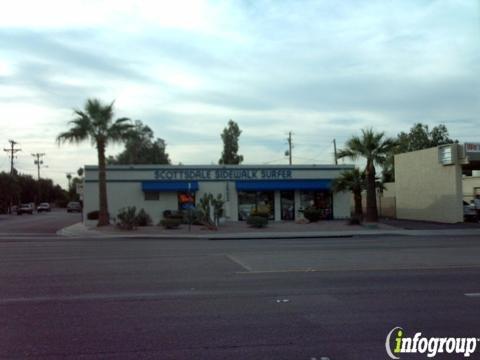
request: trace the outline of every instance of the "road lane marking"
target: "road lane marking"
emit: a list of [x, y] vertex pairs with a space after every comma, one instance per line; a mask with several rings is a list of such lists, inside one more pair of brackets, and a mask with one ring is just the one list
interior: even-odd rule
[[468, 297], [480, 297], [480, 293], [465, 293], [464, 295]]
[[241, 271], [237, 271], [236, 274], [253, 274], [251, 275], [258, 274], [281, 273], [295, 273], [302, 272], [306, 273], [311, 272], [355, 272], [388, 271], [394, 271], [398, 270], [405, 271], [415, 271], [424, 270], [428, 271], [447, 270], [458, 270], [479, 269], [480, 265], [470, 265], [460, 266], [452, 265], [454, 266], [424, 267], [403, 267], [399, 266], [386, 268], [304, 268], [300, 269], [280, 270], [257, 270]]
[[[252, 268], [241, 261], [230, 255], [226, 254], [224, 255], [230, 260], [243, 268], [249, 272], [253, 272], [253, 270]], [[236, 272], [239, 273], [246, 273], [244, 272]]]

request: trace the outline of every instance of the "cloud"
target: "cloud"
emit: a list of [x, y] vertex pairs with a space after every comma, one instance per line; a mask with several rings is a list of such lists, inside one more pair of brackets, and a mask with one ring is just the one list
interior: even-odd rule
[[[248, 163], [262, 162], [285, 163], [286, 133], [294, 131], [294, 161], [299, 162], [332, 162], [332, 139], [341, 147], [346, 139], [368, 125], [392, 135], [409, 129], [414, 122], [424, 122], [431, 126], [446, 122], [452, 137], [474, 142], [480, 111], [480, 37], [479, 5], [475, 2], [406, 0], [399, 2], [349, 0], [340, 2], [258, 0], [237, 2], [224, 2], [203, 0], [166, 2], [118, 0], [74, 0], [70, 1], [48, 0], [40, 3], [18, 0], [7, 3], [0, 14], [0, 121], [5, 122], [3, 142], [12, 137], [20, 139], [25, 150], [47, 152], [53, 177], [65, 184], [63, 172], [76, 170], [81, 162], [95, 162], [95, 152], [89, 145], [56, 147], [52, 145], [55, 135], [65, 130], [73, 108], [81, 107], [87, 97], [98, 97], [106, 101], [116, 100], [117, 115], [142, 120], [167, 142], [167, 148], [175, 163], [217, 163], [221, 150], [220, 133], [230, 117], [241, 126], [240, 152]], [[113, 154], [121, 148], [112, 146], [108, 151]], [[32, 161], [26, 155], [25, 167]]]

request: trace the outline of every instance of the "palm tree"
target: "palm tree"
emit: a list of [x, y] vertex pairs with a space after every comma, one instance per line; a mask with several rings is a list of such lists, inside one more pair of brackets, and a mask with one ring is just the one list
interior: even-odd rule
[[335, 192], [348, 191], [352, 191], [354, 198], [354, 209], [355, 215], [360, 217], [363, 215], [362, 206], [362, 192], [366, 187], [365, 177], [365, 173], [361, 171], [357, 168], [351, 170], [343, 171], [338, 178], [335, 179], [333, 183], [333, 189]]
[[378, 214], [376, 200], [376, 180], [375, 165], [383, 165], [396, 142], [390, 138], [385, 138], [384, 132], [375, 133], [372, 129], [362, 129], [362, 136], [354, 136], [349, 139], [346, 144], [346, 148], [339, 151], [337, 157], [342, 158], [347, 157], [353, 160], [360, 158], [365, 158], [367, 162], [365, 169], [367, 197], [366, 200], [366, 221], [375, 222], [378, 220]]
[[113, 107], [114, 103], [104, 104], [99, 99], [88, 99], [85, 105], [84, 111], [78, 110], [74, 110], [75, 118], [69, 122], [71, 128], [65, 132], [58, 134], [57, 141], [59, 144], [67, 142], [72, 143], [79, 143], [88, 139], [96, 146], [98, 157], [99, 179], [99, 215], [98, 226], [109, 225], [106, 180], [106, 166], [105, 151], [108, 144], [112, 142], [124, 142], [132, 126], [128, 118], [121, 118], [113, 120], [114, 114]]
[[71, 185], [71, 181], [72, 177], [71, 173], [68, 173], [67, 172], [66, 177], [68, 181], [68, 190], [70, 190]]

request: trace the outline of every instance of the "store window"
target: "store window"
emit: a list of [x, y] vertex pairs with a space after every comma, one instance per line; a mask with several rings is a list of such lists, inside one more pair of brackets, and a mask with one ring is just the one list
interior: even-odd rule
[[321, 219], [333, 219], [333, 206], [332, 193], [329, 191], [300, 191], [300, 210], [303, 210], [309, 207], [313, 207], [317, 209], [321, 210]]
[[157, 191], [145, 191], [144, 194], [144, 200], [148, 201], [155, 200], [159, 200], [160, 196], [159, 197], [160, 193]]
[[179, 192], [181, 193], [178, 193], [178, 206], [179, 210], [183, 210], [196, 207], [195, 206], [195, 195], [190, 193], [183, 192]]
[[274, 220], [274, 192], [242, 192], [242, 191], [238, 193], [238, 206], [239, 220], [246, 220], [250, 215], [255, 210], [263, 212], [268, 212], [270, 220]]
[[294, 191], [281, 191], [280, 194], [281, 217], [281, 220], [287, 221], [291, 221], [294, 220], [295, 214], [294, 195]]

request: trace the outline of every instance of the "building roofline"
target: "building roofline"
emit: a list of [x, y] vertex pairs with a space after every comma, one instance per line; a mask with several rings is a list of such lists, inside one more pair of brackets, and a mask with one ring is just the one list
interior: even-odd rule
[[[146, 171], [164, 169], [280, 169], [303, 170], [344, 170], [353, 169], [355, 166], [351, 164], [333, 165], [316, 164], [306, 165], [308, 164], [300, 165], [263, 165], [259, 164], [255, 165], [251, 164], [247, 165], [156, 165], [149, 164], [145, 165], [108, 165], [106, 168], [107, 171], [126, 171], [130, 170], [137, 171]], [[85, 170], [98, 170], [98, 165], [85, 165]]]

